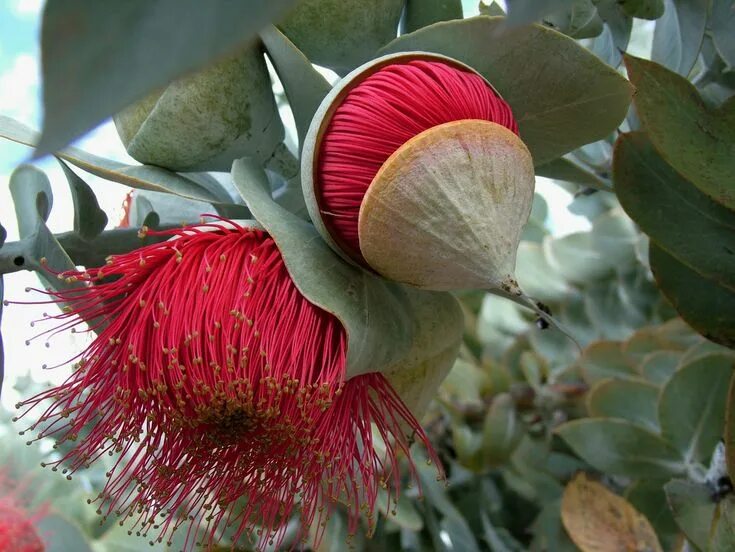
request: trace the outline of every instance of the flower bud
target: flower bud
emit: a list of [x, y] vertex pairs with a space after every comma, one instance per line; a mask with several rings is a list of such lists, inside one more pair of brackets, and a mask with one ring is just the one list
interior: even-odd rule
[[480, 74], [457, 61], [433, 54], [412, 53], [385, 56], [356, 69], [331, 91], [316, 114], [306, 139], [302, 161], [304, 191], [311, 216], [323, 236], [342, 256], [390, 279], [425, 289], [446, 290], [469, 288], [487, 289], [510, 297], [522, 295], [513, 275], [521, 230], [530, 214], [534, 190], [534, 170], [530, 152], [519, 137], [517, 124], [509, 106]]

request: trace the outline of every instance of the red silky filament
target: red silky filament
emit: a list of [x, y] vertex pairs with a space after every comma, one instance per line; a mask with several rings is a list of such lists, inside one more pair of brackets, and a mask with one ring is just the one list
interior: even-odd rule
[[413, 137], [437, 125], [464, 119], [478, 119], [494, 122], [518, 133], [517, 125], [509, 106], [479, 75], [439, 61], [412, 60], [408, 62], [389, 65], [368, 77], [350, 91], [335, 111], [323, 136], [318, 157], [317, 186], [317, 197], [324, 222], [330, 233], [351, 257], [365, 264], [360, 248], [358, 233], [358, 216], [363, 197], [381, 166], [399, 148]]
[[[408, 426], [436, 458], [421, 427], [380, 372], [345, 380], [347, 338], [343, 326], [334, 316], [310, 303], [295, 287], [274, 241], [264, 232], [225, 221], [148, 234], [175, 238], [109, 258], [107, 266], [59, 275], [86, 285], [65, 292], [49, 292], [55, 301], [68, 304], [66, 311], [52, 317], [61, 321], [63, 330], [91, 320], [100, 332], [65, 383], [20, 404], [28, 409], [52, 401], [34, 430], [41, 426], [39, 436], [75, 442], [73, 450], [56, 464], [71, 472], [88, 466], [105, 453], [118, 458], [99, 497], [100, 513], [130, 517], [128, 528], [161, 543], [180, 527], [187, 533], [185, 549], [195, 542], [211, 547], [226, 528], [237, 538], [245, 533], [260, 548], [282, 541], [289, 518], [299, 509], [303, 540], [312, 524], [324, 524], [337, 499], [348, 506], [350, 532], [355, 533], [362, 512], [372, 520], [378, 489], [383, 484], [395, 498], [401, 485], [396, 454], [409, 452], [402, 425]], [[373, 424], [386, 443], [385, 458], [373, 447]]]

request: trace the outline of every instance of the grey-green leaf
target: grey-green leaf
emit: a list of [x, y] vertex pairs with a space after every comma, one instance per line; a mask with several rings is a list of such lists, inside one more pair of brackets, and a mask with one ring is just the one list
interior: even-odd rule
[[709, 0], [664, 0], [665, 6], [664, 15], [657, 21], [654, 33], [651, 55], [652, 60], [685, 77], [690, 73], [697, 59], [703, 41], [708, 10]]
[[708, 545], [706, 549], [709, 552], [731, 552], [735, 547], [735, 500], [731, 494], [718, 503], [714, 514]]
[[619, 200], [627, 213], [655, 243], [678, 260], [703, 276], [735, 290], [735, 212], [724, 207], [700, 191], [676, 171], [660, 156], [647, 136], [640, 131], [621, 135], [616, 143], [613, 170], [615, 187]]
[[599, 15], [605, 23], [603, 32], [590, 44], [590, 50], [607, 64], [613, 67], [618, 67], [622, 60], [622, 52], [626, 50], [631, 36], [632, 26], [632, 18], [623, 12], [617, 0], [597, 0], [596, 5]]
[[705, 278], [676, 259], [654, 243], [651, 242], [649, 252], [650, 265], [658, 286], [684, 320], [697, 331], [709, 339], [727, 347], [735, 348], [735, 293], [732, 289], [719, 285], [716, 281]]
[[509, 28], [529, 24], [538, 21], [543, 17], [562, 9], [570, 0], [511, 0], [507, 3], [508, 7], [507, 24]]
[[732, 0], [712, 0], [712, 10], [709, 22], [710, 22], [711, 30], [715, 45], [718, 52], [730, 69], [735, 69], [735, 31], [735, 2]]
[[324, 98], [332, 87], [323, 76], [317, 71], [306, 57], [282, 32], [273, 26], [269, 26], [260, 33], [261, 38], [266, 48], [269, 57], [272, 61], [282, 83], [294, 116], [298, 136], [301, 147], [315, 112]]
[[703, 485], [680, 479], [672, 479], [664, 487], [668, 503], [677, 524], [689, 540], [700, 550], [706, 550], [709, 536], [709, 531], [715, 509], [715, 503], [712, 499], [710, 490]]
[[657, 405], [659, 390], [656, 386], [642, 380], [628, 379], [609, 379], [601, 382], [594, 386], [587, 395], [587, 404], [590, 415], [594, 417], [603, 417], [624, 419], [654, 432], [658, 432], [659, 426], [657, 412]]
[[731, 178], [735, 168], [735, 102], [728, 102], [716, 110], [710, 110], [704, 103], [693, 84], [683, 77], [653, 62], [627, 55], [625, 61], [629, 77], [636, 87], [635, 108], [654, 147], [671, 166], [701, 191], [729, 209], [735, 212], [735, 184]]
[[463, 15], [462, 0], [407, 0], [402, 21], [402, 34], [414, 31], [437, 22], [458, 19], [462, 19]]
[[412, 340], [412, 323], [408, 310], [409, 302], [404, 288], [381, 279], [345, 262], [324, 243], [312, 225], [285, 210], [271, 199], [265, 174], [258, 164], [246, 158], [234, 162], [232, 175], [234, 182], [257, 221], [269, 232], [278, 245], [286, 265], [298, 289], [313, 303], [336, 316], [343, 323], [348, 335], [347, 376], [351, 377], [368, 372], [379, 371], [397, 362], [407, 354]]
[[562, 157], [544, 164], [540, 166], [536, 167], [536, 174], [545, 177], [570, 182], [595, 189], [609, 191], [611, 187], [609, 181], [605, 180], [583, 165], [571, 157]]
[[52, 513], [41, 518], [37, 523], [36, 527], [45, 545], [44, 550], [47, 552], [67, 552], [72, 550], [76, 552], [91, 552], [92, 549], [88, 538], [76, 523], [57, 513]]
[[519, 124], [520, 134], [533, 156], [535, 165], [543, 165], [580, 146], [608, 136], [626, 116], [632, 92], [630, 84], [611, 68], [604, 65], [584, 48], [568, 37], [538, 25], [532, 25], [501, 33], [505, 18], [479, 16], [470, 19], [437, 23], [398, 38], [381, 50], [383, 54], [404, 51], [430, 51], [453, 57], [471, 66], [485, 76], [511, 106]]
[[[172, 193], [190, 199], [208, 202], [230, 203], [231, 199], [223, 190], [220, 194], [214, 192], [206, 186], [192, 179], [158, 167], [144, 165], [134, 166], [96, 156], [75, 147], [70, 147], [56, 153], [57, 156], [84, 170], [96, 176], [136, 188]], [[21, 123], [11, 118], [0, 115], [0, 137], [33, 147], [37, 141], [37, 133]]]
[[46, 153], [58, 150], [103, 120], [157, 88], [190, 71], [203, 67], [209, 62], [248, 43], [262, 27], [285, 12], [294, 0], [252, 0], [248, 2], [233, 2], [218, 0], [202, 3], [197, 0], [129, 0], [111, 5], [94, 0], [49, 0], [44, 8], [41, 42], [43, 78], [44, 129], [36, 153]]
[[680, 367], [663, 387], [658, 407], [662, 436], [669, 441], [677, 448], [688, 463], [698, 462], [705, 463], [722, 435], [725, 416], [725, 405], [729, 382], [735, 367], [735, 359], [726, 355], [711, 354]]
[[95, 237], [103, 231], [108, 221], [107, 216], [99, 206], [97, 199], [94, 193], [87, 183], [83, 180], [62, 160], [57, 158], [66, 176], [71, 192], [74, 208], [74, 231], [78, 233], [83, 239], [91, 239]]
[[657, 19], [663, 15], [664, 11], [664, 0], [618, 0], [618, 3], [624, 12], [631, 17], [653, 20]]
[[682, 457], [671, 445], [657, 434], [642, 428], [626, 420], [614, 419], [583, 419], [565, 423], [555, 430], [579, 456], [595, 468], [607, 473], [635, 478], [674, 476], [683, 473], [684, 466]]

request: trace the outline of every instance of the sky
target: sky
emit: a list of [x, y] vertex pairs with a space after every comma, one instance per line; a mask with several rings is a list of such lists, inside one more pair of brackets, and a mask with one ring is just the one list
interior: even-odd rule
[[[43, 0], [1, 0], [0, 5], [0, 114], [12, 117], [36, 129], [40, 128], [42, 119], [40, 65], [38, 35]], [[74, 356], [84, 345], [86, 338], [78, 334], [67, 334], [54, 337], [48, 345], [43, 339], [31, 340], [43, 326], [30, 327], [31, 321], [42, 318], [44, 311], [55, 307], [10, 305], [3, 309], [1, 329], [5, 346], [5, 381], [1, 402], [9, 409], [21, 398], [12, 387], [17, 378], [29, 376], [38, 382], [60, 383], [69, 375], [69, 368], [65, 366], [51, 370], [42, 369], [43, 364], [56, 364]], [[7, 242], [18, 238], [17, 224], [8, 186], [10, 176], [15, 166], [28, 161], [31, 152], [29, 148], [0, 140], [0, 220], [8, 233]], [[55, 160], [47, 158], [33, 163], [47, 173], [51, 181], [54, 203], [47, 226], [54, 232], [68, 231], [72, 226], [73, 210], [66, 180]], [[546, 198], [550, 208], [550, 225], [560, 234], [588, 228], [587, 220], [570, 214], [566, 209], [572, 197], [561, 188], [544, 179], [537, 179], [537, 190]], [[128, 162], [135, 163], [126, 153], [111, 121], [107, 121], [74, 144], [97, 155]], [[102, 208], [108, 215], [111, 227], [122, 217], [122, 202], [128, 189], [116, 183], [107, 182], [77, 170], [78, 174], [92, 187]], [[28, 271], [4, 275], [6, 300], [38, 300], [39, 296], [24, 292], [25, 288], [39, 286], [36, 276]], [[477, 0], [462, 0], [467, 14], [477, 13]]]

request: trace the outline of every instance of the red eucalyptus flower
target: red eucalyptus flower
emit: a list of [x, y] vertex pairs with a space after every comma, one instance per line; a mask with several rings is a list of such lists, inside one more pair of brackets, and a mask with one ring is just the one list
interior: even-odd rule
[[0, 550], [11, 552], [43, 552], [45, 547], [35, 527], [35, 523], [40, 516], [40, 512], [35, 514], [28, 511], [25, 507], [26, 502], [23, 498], [23, 494], [26, 490], [25, 486], [15, 484], [6, 473], [0, 471]]
[[[349, 511], [349, 532], [354, 534], [361, 514], [365, 513], [372, 529], [376, 497], [380, 486], [397, 495], [401, 481], [396, 456], [409, 453], [406, 426], [433, 452], [419, 424], [381, 373], [372, 373], [345, 380], [347, 340], [345, 330], [337, 318], [309, 302], [295, 287], [274, 241], [265, 232], [225, 221], [150, 234], [175, 238], [109, 258], [106, 266], [58, 276], [85, 284], [77, 290], [50, 293], [55, 301], [67, 303], [57, 332], [87, 321], [100, 334], [79, 357], [74, 373], [62, 384], [20, 404], [29, 409], [51, 401], [43, 415], [39, 436], [75, 442], [73, 450], [56, 464], [64, 464], [70, 473], [88, 466], [105, 453], [119, 457], [99, 498], [100, 513], [128, 516], [131, 530], [161, 541], [183, 525], [188, 549], [195, 541], [210, 547], [228, 527], [236, 538], [245, 533], [261, 547], [282, 542], [287, 520], [299, 508], [302, 541], [315, 523], [317, 542], [335, 501], [343, 502]], [[373, 446], [373, 426], [387, 445], [384, 457]]]

